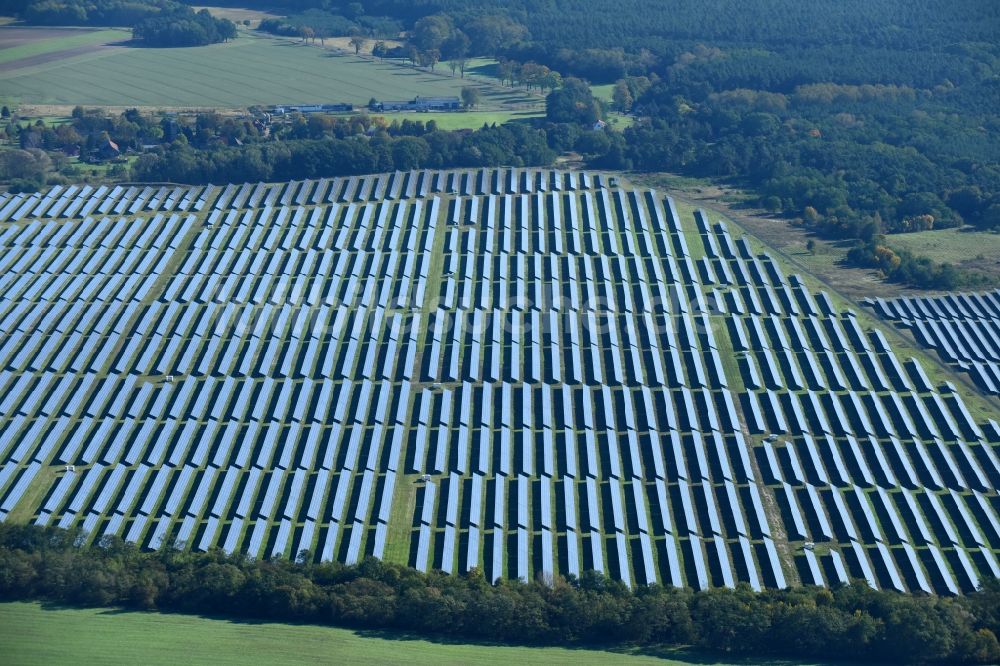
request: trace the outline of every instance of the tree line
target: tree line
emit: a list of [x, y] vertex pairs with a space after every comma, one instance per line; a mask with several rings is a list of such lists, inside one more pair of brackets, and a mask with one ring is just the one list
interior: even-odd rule
[[[126, 177], [137, 180], [201, 183], [223, 183], [365, 174], [398, 169], [467, 167], [508, 165], [543, 166], [552, 164], [558, 152], [574, 148], [582, 133], [577, 126], [563, 124], [561, 133], [524, 123], [483, 127], [478, 130], [441, 131], [434, 120], [405, 119], [386, 122], [382, 117], [365, 115], [341, 116], [296, 113], [270, 118], [258, 107], [241, 116], [204, 113], [188, 116], [147, 114], [131, 109], [116, 115], [101, 110], [76, 107], [69, 122], [50, 125], [41, 120], [23, 124], [14, 114], [3, 128], [3, 136], [21, 149], [9, 152], [12, 159], [0, 161], [0, 179], [11, 181], [17, 191], [32, 191], [77, 176], [77, 167], [65, 164], [67, 155], [78, 155], [82, 161], [96, 161], [102, 147], [113, 141], [122, 152], [142, 153]], [[59, 175], [50, 174], [54, 162]]]
[[991, 663], [1000, 659], [1000, 583], [992, 580], [972, 595], [950, 598], [872, 590], [862, 582], [829, 590], [811, 587], [755, 592], [747, 584], [698, 592], [655, 585], [630, 589], [598, 572], [531, 582], [502, 581], [491, 584], [478, 569], [454, 577], [440, 572], [426, 573], [369, 558], [354, 566], [317, 562], [305, 551], [293, 562], [282, 559], [260, 560], [222, 552], [194, 553], [168, 546], [148, 553], [114, 536], [83, 546], [80, 533], [52, 527], [4, 524], [0, 526], [0, 598], [7, 600], [42, 600], [63, 604], [171, 611], [371, 629], [405, 630], [444, 637], [534, 645], [687, 646], [735, 657], [779, 657], [803, 659], [883, 660], [911, 663]]
[[166, 180], [193, 184], [292, 180], [366, 174], [391, 171], [430, 168], [440, 169], [507, 165], [524, 166], [546, 166], [554, 161], [556, 154], [547, 144], [545, 132], [522, 125], [511, 124], [499, 127], [486, 127], [470, 132], [450, 132], [435, 130], [416, 136], [383, 131], [372, 137], [333, 137], [293, 139], [240, 146], [214, 146], [199, 150], [184, 141], [176, 141], [163, 152], [141, 155], [132, 168], [131, 175], [133, 180], [155, 182]]

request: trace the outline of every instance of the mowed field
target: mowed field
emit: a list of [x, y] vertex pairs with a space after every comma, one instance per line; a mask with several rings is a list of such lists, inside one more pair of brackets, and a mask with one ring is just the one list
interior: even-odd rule
[[[224, 664], [246, 664], [250, 658], [252, 664], [353, 663], [404, 664], [480, 664], [509, 662], [557, 664], [612, 664], [678, 666], [694, 662], [593, 650], [550, 648], [506, 647], [493, 645], [438, 643], [386, 631], [371, 635], [330, 627], [228, 621], [194, 616], [153, 613], [124, 612], [111, 609], [49, 609], [35, 603], [0, 603], [0, 642], [4, 644], [5, 663], [21, 665], [63, 663], [84, 664], [175, 664], [181, 662]], [[696, 663], [709, 664], [714, 662], [700, 657]], [[177, 645], [183, 645], [183, 655], [178, 654]]]
[[69, 105], [212, 108], [244, 108], [251, 105], [342, 102], [364, 105], [371, 99], [411, 99], [417, 96], [458, 96], [463, 85], [484, 85], [482, 111], [495, 110], [523, 101], [521, 93], [442, 74], [345, 55], [293, 41], [243, 35], [234, 42], [203, 47], [170, 49], [108, 48], [65, 59], [57, 59], [36, 65], [0, 72], [0, 98], [2, 102], [39, 105]]

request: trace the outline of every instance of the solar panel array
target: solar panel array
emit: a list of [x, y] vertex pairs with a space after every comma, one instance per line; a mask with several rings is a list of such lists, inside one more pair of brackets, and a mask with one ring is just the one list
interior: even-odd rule
[[874, 299], [869, 303], [879, 315], [900, 327], [909, 329], [918, 343], [926, 348], [935, 350], [944, 361], [968, 373], [982, 391], [992, 395], [1000, 395], [1000, 290], [986, 293], [958, 293], [937, 297], [907, 297], [895, 299]]
[[725, 226], [701, 224], [708, 262], [716, 263], [716, 281], [727, 290], [720, 300], [724, 312], [735, 316], [727, 322], [746, 392], [741, 398], [747, 426], [755, 434], [768, 435], [755, 451], [765, 485], [773, 491], [790, 543], [814, 542], [816, 549], [804, 549], [795, 557], [801, 582], [827, 585], [862, 577], [873, 587], [949, 594], [977, 588], [981, 578], [1000, 575], [996, 558], [999, 541], [996, 488], [1000, 478], [996, 446], [999, 432], [992, 422], [985, 428], [975, 422], [959, 394], [933, 386], [917, 359], [900, 360], [879, 330], [866, 330], [855, 313], [838, 309], [827, 293], [811, 293], [797, 276], [785, 277], [778, 265], [766, 256], [755, 256], [743, 242], [728, 243]]
[[160, 186], [149, 186], [145, 187], [68, 185], [54, 187], [45, 193], [0, 194], [0, 222], [14, 222], [47, 219], [53, 220], [82, 218], [101, 215], [139, 215], [158, 212], [169, 212], [173, 213], [201, 211], [207, 200], [215, 197], [214, 187]]
[[0, 518], [81, 527], [95, 538], [111, 533], [151, 549], [165, 543], [289, 558], [306, 549], [317, 559], [355, 562], [370, 554], [452, 572], [480, 566], [491, 577], [526, 578], [599, 569], [631, 585], [783, 587], [801, 582], [828, 585], [858, 576], [876, 587], [958, 593], [997, 571], [1000, 427], [975, 422], [958, 393], [934, 387], [916, 360], [899, 361], [882, 336], [817, 292], [701, 214], [682, 222], [671, 200], [648, 190], [623, 190], [599, 175], [525, 168], [460, 172], [415, 172], [288, 183], [199, 188], [62, 189], [0, 201], [0, 256], [6, 289], [1, 291]]

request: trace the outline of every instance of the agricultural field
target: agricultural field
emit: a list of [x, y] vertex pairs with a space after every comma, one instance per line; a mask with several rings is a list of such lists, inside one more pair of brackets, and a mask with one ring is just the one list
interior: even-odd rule
[[1000, 573], [999, 410], [983, 396], [948, 385], [949, 371], [805, 276], [792, 275], [740, 230], [651, 189], [631, 187], [606, 174], [532, 169], [425, 171], [299, 182], [218, 187], [58, 187], [46, 193], [0, 197], [0, 420], [0, 519], [82, 528], [92, 538], [115, 534], [144, 547], [172, 546], [354, 562], [368, 555], [453, 574], [477, 566], [491, 579], [548, 577], [597, 569], [634, 586], [656, 583], [702, 589], [745, 582], [757, 589], [863, 580], [871, 587], [957, 595]]
[[131, 33], [125, 30], [115, 29], [53, 28], [0, 26], [0, 72], [32, 67], [108, 48], [112, 44], [117, 44], [131, 39]]
[[962, 293], [936, 297], [914, 297], [894, 299], [875, 299], [869, 302], [878, 315], [902, 328], [910, 329], [916, 341], [926, 348], [934, 350], [945, 362], [967, 372], [980, 390], [991, 395], [1000, 395], [1000, 290], [989, 293]]
[[538, 101], [524, 100], [524, 95], [480, 79], [463, 79], [445, 74], [442, 66], [437, 74], [392, 63], [357, 57], [293, 41], [244, 34], [230, 43], [191, 48], [154, 49], [106, 47], [70, 58], [54, 57], [38, 64], [0, 71], [0, 101], [9, 105], [88, 106], [179, 108], [244, 108], [253, 105], [347, 102], [363, 107], [371, 99], [411, 99], [417, 96], [458, 96], [463, 86], [476, 85], [482, 87], [482, 111], [527, 111]]
[[715, 660], [699, 655], [689, 661], [681, 656], [664, 658], [596, 650], [522, 647], [434, 642], [395, 632], [356, 632], [339, 628], [257, 622], [239, 622], [171, 614], [127, 612], [111, 609], [72, 609], [43, 607], [32, 603], [1, 603], [0, 608], [0, 636], [8, 663], [24, 666], [58, 663], [89, 665], [129, 664], [170, 665], [178, 663], [176, 646], [183, 643], [186, 659], [203, 663], [243, 665], [247, 662], [246, 655], [253, 654], [253, 663], [262, 666], [311, 663], [366, 664], [491, 664], [507, 661], [526, 663], [601, 665], [605, 664], [679, 666], [696, 663], [711, 666]]

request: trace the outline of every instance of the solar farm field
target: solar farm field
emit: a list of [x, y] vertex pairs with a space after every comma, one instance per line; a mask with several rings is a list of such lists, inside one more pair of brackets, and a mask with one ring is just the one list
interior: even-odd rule
[[897, 349], [836, 297], [811, 288], [745, 239], [701, 211], [682, 217], [672, 199], [652, 190], [625, 188], [603, 174], [527, 169], [400, 173], [300, 182], [219, 187], [71, 187], [0, 198], [0, 420], [0, 518], [81, 527], [94, 539], [114, 534], [145, 547], [171, 546], [353, 562], [369, 555], [453, 573], [478, 566], [491, 578], [530, 578], [598, 569], [633, 586], [657, 583], [702, 589], [745, 581], [755, 589], [864, 580], [873, 587], [956, 595], [1000, 574], [999, 428], [987, 409], [937, 380], [939, 371]]
[[[471, 81], [387, 63], [381, 63], [289, 41], [243, 34], [233, 42], [193, 48], [152, 49], [107, 47], [71, 58], [52, 58], [29, 66], [0, 70], [0, 99], [10, 104], [218, 108], [245, 108], [252, 105], [311, 103], [332, 101], [366, 105], [370, 99], [411, 99], [417, 96], [457, 96]], [[483, 86], [483, 109], [492, 110], [521, 95], [493, 86]]]
[[983, 393], [1000, 396], [1000, 290], [986, 293], [963, 293], [937, 297], [919, 297], [892, 299], [876, 299], [870, 302], [877, 314], [903, 328], [910, 329], [916, 341], [926, 348], [934, 350], [946, 362], [961, 370], [966, 371]]

